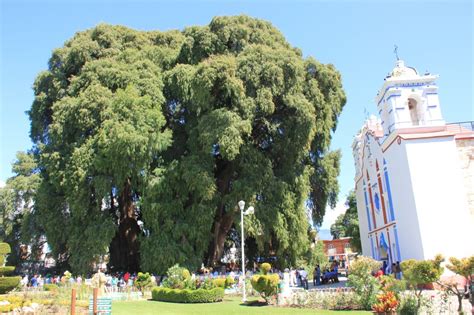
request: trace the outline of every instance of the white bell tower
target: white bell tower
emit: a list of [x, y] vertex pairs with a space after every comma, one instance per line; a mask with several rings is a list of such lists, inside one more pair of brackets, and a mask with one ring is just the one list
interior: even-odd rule
[[440, 108], [438, 94], [438, 88], [435, 81], [439, 76], [429, 74], [419, 75], [416, 69], [411, 67], [406, 66], [402, 60], [397, 60], [396, 65], [390, 74], [386, 77], [383, 85], [376, 97], [377, 108], [382, 122], [384, 137], [389, 136], [394, 130], [410, 128], [408, 129], [432, 126], [441, 126], [445, 125]]

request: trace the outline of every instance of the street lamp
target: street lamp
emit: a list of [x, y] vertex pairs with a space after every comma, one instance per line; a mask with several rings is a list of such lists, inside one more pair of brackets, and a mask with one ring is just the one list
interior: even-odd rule
[[244, 243], [244, 215], [254, 214], [254, 207], [252, 206], [248, 207], [246, 211], [244, 211], [245, 203], [246, 202], [242, 200], [238, 202], [238, 205], [240, 209], [241, 215], [241, 240], [242, 264], [243, 286], [243, 294], [242, 301], [245, 302], [247, 301], [246, 296], [246, 291], [245, 264]]

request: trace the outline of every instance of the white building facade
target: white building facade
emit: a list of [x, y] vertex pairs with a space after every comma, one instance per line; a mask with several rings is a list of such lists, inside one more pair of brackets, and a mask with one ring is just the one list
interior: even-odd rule
[[431, 259], [437, 254], [442, 254], [446, 257], [466, 257], [474, 254], [474, 140], [473, 123], [446, 124], [441, 113], [436, 82], [437, 76], [428, 74], [421, 75], [413, 68], [405, 66], [403, 61], [398, 60], [395, 67], [384, 83], [376, 98], [379, 117], [372, 116], [365, 123], [353, 143], [353, 152], [355, 164], [355, 186], [363, 255], [372, 257], [378, 260], [386, 260], [390, 263], [410, 259]]

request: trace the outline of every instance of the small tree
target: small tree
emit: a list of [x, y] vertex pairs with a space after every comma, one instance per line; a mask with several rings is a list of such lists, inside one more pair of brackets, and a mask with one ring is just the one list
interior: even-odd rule
[[252, 276], [251, 282], [253, 289], [260, 293], [260, 295], [264, 298], [266, 303], [268, 304], [273, 296], [275, 296], [278, 292], [278, 286], [280, 278], [279, 278], [278, 274], [268, 274], [268, 272], [271, 268], [271, 264], [265, 263], [261, 265], [260, 270], [261, 274]]
[[371, 309], [372, 305], [376, 303], [377, 299], [376, 295], [381, 287], [380, 282], [372, 275], [381, 267], [381, 263], [369, 257], [359, 256], [351, 265], [351, 271], [348, 280], [348, 284], [353, 287], [359, 298], [359, 302], [362, 307], [367, 310]]
[[149, 273], [145, 273], [139, 272], [135, 281], [134, 284], [137, 288], [137, 289], [141, 291], [144, 296], [145, 289], [151, 287], [152, 285], [151, 276]]
[[401, 267], [403, 272], [403, 277], [406, 281], [408, 286], [412, 289], [416, 297], [417, 301], [417, 308], [419, 309], [421, 306], [422, 296], [422, 292], [425, 285], [430, 284], [437, 281], [441, 275], [443, 271], [443, 269], [440, 265], [443, 260], [443, 256], [439, 255], [433, 260], [423, 260], [419, 261], [412, 259], [405, 261], [401, 263]]
[[[450, 264], [445, 265], [447, 268], [454, 273], [463, 277], [465, 281], [465, 286], [467, 286], [470, 282], [474, 273], [474, 256], [458, 259], [452, 256], [449, 260]], [[459, 288], [458, 283], [456, 280], [451, 281], [447, 280], [441, 280], [437, 282], [445, 291], [456, 296], [458, 300], [458, 312], [461, 313], [462, 311], [462, 300], [464, 296], [465, 292]]]
[[15, 268], [8, 266], [9, 267], [4, 266], [5, 256], [11, 252], [11, 249], [8, 243], [0, 242], [0, 294], [4, 294], [4, 293], [8, 292], [17, 287], [20, 281], [20, 277], [6, 277], [4, 276], [13, 273]]

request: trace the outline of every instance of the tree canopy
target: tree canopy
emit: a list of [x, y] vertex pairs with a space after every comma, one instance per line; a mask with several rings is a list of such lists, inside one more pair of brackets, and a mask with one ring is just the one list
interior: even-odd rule
[[20, 250], [20, 245], [25, 243], [30, 245], [33, 253], [43, 245], [43, 241], [41, 237], [43, 233], [37, 218], [34, 214], [36, 193], [41, 181], [40, 175], [38, 173], [37, 165], [32, 154], [23, 152], [17, 152], [16, 159], [13, 163], [12, 168], [13, 176], [6, 181], [6, 185], [0, 188], [0, 238], [11, 245], [12, 251], [8, 258], [10, 264], [15, 265], [19, 262]]
[[359, 224], [357, 209], [357, 203], [355, 193], [352, 189], [349, 193], [346, 200], [346, 206], [348, 207], [345, 213], [339, 215], [336, 220], [331, 226], [330, 231], [334, 239], [345, 237], [351, 237], [351, 245], [355, 251], [361, 252], [362, 250], [360, 237]]
[[246, 219], [246, 236], [255, 240], [261, 253], [274, 254], [287, 263], [293, 263], [309, 247], [307, 207], [311, 207], [314, 223], [321, 224], [327, 202], [334, 206], [338, 190], [337, 180], [340, 153], [329, 151], [330, 139], [345, 101], [340, 75], [332, 65], [322, 64], [311, 57], [303, 58], [301, 51], [291, 46], [277, 29], [267, 22], [244, 16], [214, 18], [209, 25], [188, 27], [182, 31], [137, 31], [121, 26], [101, 25], [77, 34], [62, 47], [54, 51], [47, 70], [39, 74], [34, 84], [35, 100], [29, 113], [34, 151], [42, 179], [35, 203], [36, 211], [53, 252], [69, 262], [74, 270], [84, 271], [103, 254], [109, 253], [111, 268], [135, 270], [162, 272], [176, 263], [195, 269], [204, 261], [212, 266], [223, 256], [225, 240], [239, 222], [238, 201], [242, 199], [256, 208], [255, 215]]

